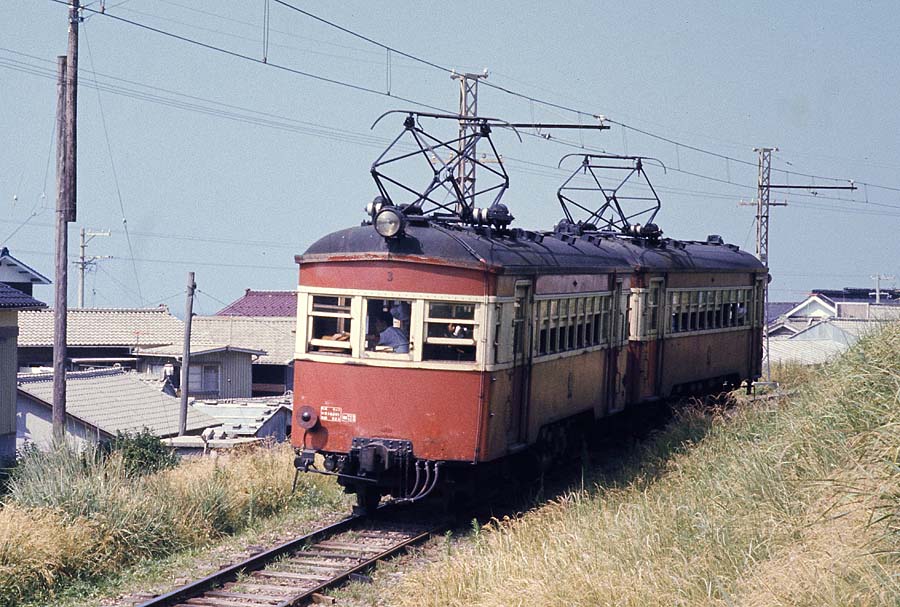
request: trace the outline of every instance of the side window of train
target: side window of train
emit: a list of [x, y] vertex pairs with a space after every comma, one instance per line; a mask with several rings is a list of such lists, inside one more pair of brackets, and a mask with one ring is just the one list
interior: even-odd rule
[[751, 287], [726, 287], [714, 289], [699, 289], [695, 288], [672, 291], [668, 293], [669, 311], [668, 332], [673, 334], [739, 328], [749, 326], [754, 312], [754, 293]]
[[479, 326], [476, 314], [478, 304], [472, 303], [442, 302], [426, 302], [425, 335], [425, 341], [422, 360], [453, 361], [475, 361]]
[[610, 318], [613, 306], [611, 294], [535, 300], [535, 351], [538, 356], [589, 348], [609, 344], [611, 325]]
[[347, 297], [320, 295], [313, 295], [310, 299], [310, 307], [308, 313], [308, 326], [307, 333], [308, 337], [307, 351], [314, 352], [345, 355], [349, 356], [352, 352], [352, 345], [350, 339], [353, 320], [351, 312], [351, 298]]

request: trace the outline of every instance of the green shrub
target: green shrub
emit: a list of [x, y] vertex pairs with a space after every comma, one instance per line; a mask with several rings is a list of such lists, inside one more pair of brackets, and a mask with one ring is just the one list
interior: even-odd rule
[[142, 475], [166, 469], [172, 468], [178, 464], [178, 456], [169, 448], [164, 445], [161, 439], [152, 433], [147, 427], [135, 433], [119, 431], [110, 445], [111, 451], [121, 453], [126, 470], [129, 475]]

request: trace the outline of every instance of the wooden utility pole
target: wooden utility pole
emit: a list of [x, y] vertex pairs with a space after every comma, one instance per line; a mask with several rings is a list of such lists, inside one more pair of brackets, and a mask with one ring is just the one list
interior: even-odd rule
[[77, 200], [76, 191], [77, 173], [76, 169], [77, 139], [77, 92], [78, 70], [78, 32], [80, 17], [80, 0], [72, 0], [70, 5], [69, 20], [67, 67], [67, 81], [66, 92], [67, 96], [66, 113], [66, 135], [67, 173], [70, 190], [67, 211], [67, 222], [76, 222], [76, 212]]
[[188, 272], [186, 308], [184, 324], [184, 339], [181, 372], [180, 375], [180, 403], [179, 436], [185, 435], [186, 431], [189, 385], [189, 370], [193, 298], [196, 287], [194, 272]]
[[58, 58], [59, 80], [58, 91], [57, 144], [58, 152], [57, 175], [58, 196], [57, 201], [56, 270], [54, 311], [53, 386], [52, 424], [54, 440], [60, 442], [65, 438], [66, 390], [65, 370], [67, 354], [67, 305], [68, 271], [67, 251], [68, 241], [68, 223], [76, 219], [76, 127], [78, 46], [79, 0], [72, 0], [69, 9], [69, 20], [67, 56]]
[[53, 388], [52, 411], [52, 427], [54, 441], [61, 442], [65, 436], [66, 395], [65, 372], [65, 363], [67, 355], [66, 325], [67, 317], [67, 248], [68, 235], [67, 212], [69, 193], [69, 182], [66, 172], [66, 164], [67, 154], [65, 117], [66, 113], [67, 57], [61, 55], [58, 59], [57, 112], [56, 136], [57, 140], [57, 193], [56, 216], [56, 241], [54, 301]]

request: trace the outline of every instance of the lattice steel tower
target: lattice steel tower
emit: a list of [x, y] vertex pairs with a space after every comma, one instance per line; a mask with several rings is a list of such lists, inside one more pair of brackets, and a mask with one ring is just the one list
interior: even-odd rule
[[777, 148], [764, 148], [753, 148], [759, 153], [758, 178], [757, 213], [756, 255], [764, 265], [768, 266], [768, 249], [769, 227], [770, 195], [771, 151], [777, 151]]
[[[479, 127], [472, 122], [460, 121], [459, 128], [459, 140], [457, 148], [457, 152], [461, 158], [458, 168], [457, 179], [464, 201], [468, 201], [469, 208], [474, 208], [475, 183], [476, 175], [476, 164], [468, 159], [475, 158], [475, 135]], [[481, 73], [452, 73], [451, 78], [460, 81], [459, 112], [460, 117], [473, 117], [477, 115], [478, 81], [488, 77], [487, 69]], [[471, 141], [471, 149], [465, 148]], [[457, 204], [457, 210], [462, 211], [461, 207]]]

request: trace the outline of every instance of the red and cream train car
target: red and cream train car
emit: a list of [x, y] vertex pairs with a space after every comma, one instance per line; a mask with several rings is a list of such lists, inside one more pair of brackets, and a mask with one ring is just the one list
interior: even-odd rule
[[299, 286], [294, 396], [294, 441], [299, 469], [332, 474], [368, 508], [388, 493], [399, 499], [418, 499], [458, 470], [498, 460], [536, 444], [564, 443], [569, 423], [603, 417], [639, 403], [680, 394], [707, 392], [758, 378], [761, 360], [762, 292], [767, 270], [752, 256], [711, 236], [706, 242], [688, 242], [562, 229], [546, 233], [471, 227], [420, 218], [393, 238], [383, 238], [370, 224], [332, 233], [298, 256]]

